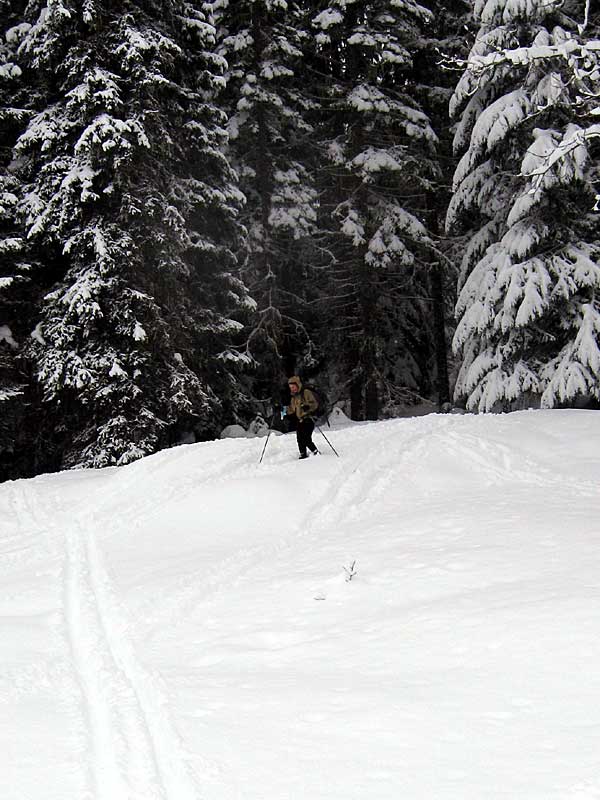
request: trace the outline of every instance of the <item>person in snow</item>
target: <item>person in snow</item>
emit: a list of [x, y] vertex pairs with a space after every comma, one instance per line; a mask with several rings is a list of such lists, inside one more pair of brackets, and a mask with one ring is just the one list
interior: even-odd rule
[[291, 397], [290, 402], [285, 410], [288, 418], [296, 423], [296, 429], [297, 441], [300, 454], [299, 458], [304, 459], [308, 457], [307, 449], [314, 455], [318, 454], [318, 450], [312, 439], [315, 424], [312, 418], [318, 407], [318, 402], [313, 392], [308, 389], [303, 389], [299, 376], [292, 376], [288, 381]]

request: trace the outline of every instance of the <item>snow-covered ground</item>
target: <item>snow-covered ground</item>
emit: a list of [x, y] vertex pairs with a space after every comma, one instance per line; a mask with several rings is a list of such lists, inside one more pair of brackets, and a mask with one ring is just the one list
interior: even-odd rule
[[326, 430], [341, 457], [337, 458], [318, 434], [321, 457], [297, 462], [294, 435], [271, 437], [263, 464], [258, 463], [264, 439], [235, 439], [179, 447], [121, 469], [71, 472], [0, 485], [0, 799], [5, 800], [578, 800], [600, 799], [600, 412], [538, 411], [499, 416], [428, 416]]

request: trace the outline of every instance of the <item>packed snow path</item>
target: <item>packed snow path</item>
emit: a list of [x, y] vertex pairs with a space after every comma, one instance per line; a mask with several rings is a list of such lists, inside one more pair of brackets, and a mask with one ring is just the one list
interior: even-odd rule
[[0, 485], [0, 783], [2, 800], [366, 800], [489, 800], [599, 800], [600, 788], [600, 413], [550, 410], [499, 416], [432, 416], [326, 430], [342, 457], [337, 459], [317, 433], [322, 457], [298, 462], [294, 436], [271, 436], [263, 464], [258, 463], [264, 439], [230, 440], [176, 448], [121, 469], [73, 472]]

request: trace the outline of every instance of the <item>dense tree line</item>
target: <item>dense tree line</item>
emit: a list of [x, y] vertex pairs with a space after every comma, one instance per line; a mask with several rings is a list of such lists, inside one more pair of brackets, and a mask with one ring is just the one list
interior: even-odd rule
[[259, 411], [267, 415], [286, 373], [299, 372], [324, 384], [356, 419], [376, 419], [418, 402], [439, 408], [452, 399], [472, 409], [494, 411], [539, 404], [550, 407], [600, 398], [598, 185], [600, 60], [599, 13], [584, 0], [449, 0], [439, 3], [404, 0], [122, 0], [0, 0], [0, 478], [68, 467], [123, 464], [188, 437], [211, 438], [229, 421], [247, 422]]

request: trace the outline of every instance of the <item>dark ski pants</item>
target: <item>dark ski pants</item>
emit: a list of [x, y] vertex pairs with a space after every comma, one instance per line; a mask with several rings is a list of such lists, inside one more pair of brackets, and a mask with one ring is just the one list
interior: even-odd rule
[[310, 449], [313, 453], [317, 451], [317, 447], [312, 440], [312, 436], [315, 426], [314, 421], [310, 418], [305, 418], [298, 421], [297, 428], [296, 430], [298, 447], [301, 455], [307, 455], [307, 448]]

